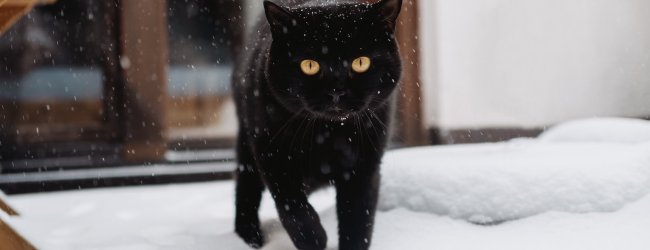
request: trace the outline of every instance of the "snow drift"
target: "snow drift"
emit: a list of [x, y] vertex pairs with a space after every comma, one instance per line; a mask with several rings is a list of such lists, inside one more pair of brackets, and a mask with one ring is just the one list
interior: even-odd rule
[[[634, 120], [606, 119], [573, 122], [552, 129], [537, 140], [516, 140], [502, 143], [415, 148], [389, 152], [383, 161], [380, 209], [385, 210], [404, 208], [414, 211], [432, 213], [477, 223], [495, 223], [522, 218], [550, 211], [577, 213], [617, 211], [626, 205], [647, 195], [650, 190], [650, 144], [644, 143], [645, 129], [650, 128], [650, 122]], [[609, 136], [600, 136], [599, 131]]]
[[636, 119], [618, 118], [593, 118], [568, 122], [551, 128], [540, 136], [539, 140], [547, 142], [597, 142], [620, 143], [641, 143], [650, 142], [650, 122]]

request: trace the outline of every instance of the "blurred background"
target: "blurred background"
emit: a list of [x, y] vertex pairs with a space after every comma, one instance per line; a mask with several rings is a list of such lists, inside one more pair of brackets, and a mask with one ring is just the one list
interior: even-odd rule
[[[244, 49], [246, 36], [261, 13], [261, 0], [109, 0], [103, 1], [81, 0], [6, 0], [0, 2], [0, 155], [0, 188], [9, 193], [20, 193], [98, 187], [228, 179], [234, 166], [232, 149], [237, 127], [234, 108], [230, 96], [231, 70], [239, 50]], [[650, 119], [650, 2], [643, 0], [610, 1], [606, 0], [449, 0], [421, 1], [409, 0], [404, 2], [397, 35], [406, 68], [398, 94], [400, 101], [392, 148], [426, 145], [489, 142], [536, 136], [549, 126], [576, 118], [610, 116]]]

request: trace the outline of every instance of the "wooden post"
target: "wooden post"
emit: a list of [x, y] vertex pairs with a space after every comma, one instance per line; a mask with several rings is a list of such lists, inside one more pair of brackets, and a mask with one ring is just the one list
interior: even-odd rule
[[165, 119], [166, 115], [167, 83], [168, 46], [167, 25], [167, 5], [165, 0], [122, 0], [121, 5], [121, 18], [122, 52], [120, 60], [126, 80], [123, 90], [124, 104], [122, 118], [125, 125], [123, 158], [128, 162], [135, 163], [145, 163], [163, 161], [166, 148], [166, 130]]
[[399, 91], [398, 120], [398, 136], [404, 146], [415, 146], [429, 144], [429, 138], [424, 119], [422, 103], [423, 103], [420, 85], [420, 52], [419, 35], [418, 0], [404, 0], [402, 8], [398, 22], [396, 35], [398, 41], [403, 63], [403, 69], [402, 78]]

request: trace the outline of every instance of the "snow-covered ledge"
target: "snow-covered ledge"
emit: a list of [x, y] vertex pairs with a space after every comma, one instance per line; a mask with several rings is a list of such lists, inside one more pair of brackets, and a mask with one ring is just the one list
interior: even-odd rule
[[[574, 122], [551, 129], [540, 138], [493, 144], [448, 146], [408, 149], [390, 152], [385, 160], [381, 198], [381, 210], [377, 213], [372, 250], [421, 249], [577, 250], [645, 250], [650, 249], [650, 200], [649, 191], [650, 147], [650, 121], [600, 119]], [[178, 185], [119, 188], [9, 196], [10, 201], [23, 214], [21, 218], [7, 219], [38, 246], [47, 249], [215, 249], [250, 250], [234, 233], [234, 183], [228, 181]], [[260, 209], [263, 227], [268, 240], [265, 250], [293, 249], [293, 244], [279, 222], [272, 198], [266, 193]], [[329, 237], [328, 249], [337, 249], [337, 224], [334, 191], [327, 189], [314, 194], [310, 200], [318, 212]], [[478, 221], [492, 226], [475, 225]]]
[[598, 212], [613, 212], [647, 195], [650, 190], [650, 122], [640, 120], [607, 118], [571, 122], [554, 128], [541, 135], [539, 139], [520, 139], [501, 143], [414, 148], [390, 152], [384, 160], [380, 207], [384, 210], [404, 208], [414, 211], [431, 213], [482, 224], [488, 224], [523, 218], [550, 211], [577, 213]]

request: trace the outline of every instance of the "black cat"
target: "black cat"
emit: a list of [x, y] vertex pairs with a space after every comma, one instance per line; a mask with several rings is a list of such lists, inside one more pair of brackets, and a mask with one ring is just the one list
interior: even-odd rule
[[387, 141], [394, 97], [393, 93], [401, 74], [401, 64], [394, 34], [396, 20], [401, 8], [401, 0], [383, 0], [375, 4], [323, 1], [285, 2], [286, 9], [268, 1], [263, 2], [267, 21], [260, 23], [235, 70], [233, 81], [240, 126], [237, 150], [238, 161], [236, 195], [236, 231], [250, 246], [258, 248], [265, 243], [260, 227], [258, 212], [264, 186], [268, 187], [275, 201], [281, 222], [298, 249], [325, 249], [327, 238], [318, 215], [306, 198], [310, 192], [329, 183], [336, 187], [339, 228], [339, 249], [368, 249], [371, 241], [380, 178], [379, 167]]

